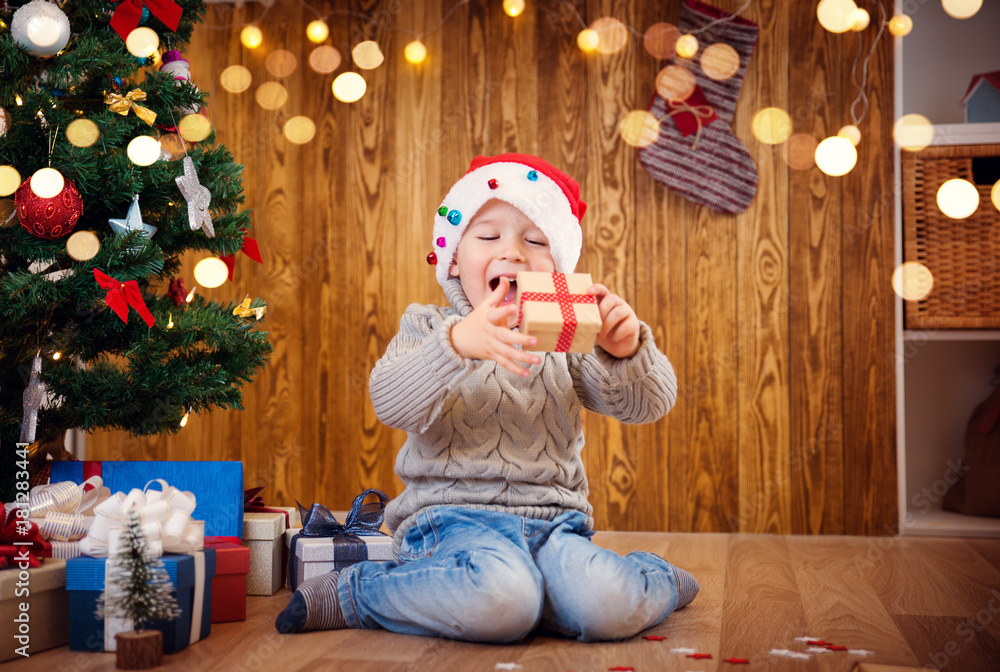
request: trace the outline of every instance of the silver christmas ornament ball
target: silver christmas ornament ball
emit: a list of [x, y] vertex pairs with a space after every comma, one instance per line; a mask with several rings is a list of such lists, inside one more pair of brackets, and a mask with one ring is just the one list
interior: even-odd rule
[[41, 0], [33, 0], [15, 11], [11, 25], [11, 33], [16, 43], [27, 51], [31, 56], [42, 57], [53, 56], [66, 47], [70, 38], [70, 23], [65, 13], [54, 4]]

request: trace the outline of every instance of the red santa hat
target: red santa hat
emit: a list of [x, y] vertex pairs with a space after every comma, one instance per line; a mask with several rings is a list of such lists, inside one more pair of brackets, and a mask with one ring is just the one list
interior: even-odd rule
[[434, 252], [427, 256], [429, 263], [437, 265], [435, 271], [438, 282], [444, 287], [449, 277], [449, 269], [464, 231], [479, 209], [489, 200], [498, 199], [513, 205], [526, 215], [546, 235], [557, 272], [570, 273], [574, 270], [582, 249], [582, 231], [580, 223], [588, 205], [580, 199], [578, 182], [542, 159], [531, 155], [508, 153], [491, 157], [479, 156], [474, 159], [468, 172], [452, 186], [436, 213], [433, 230]]

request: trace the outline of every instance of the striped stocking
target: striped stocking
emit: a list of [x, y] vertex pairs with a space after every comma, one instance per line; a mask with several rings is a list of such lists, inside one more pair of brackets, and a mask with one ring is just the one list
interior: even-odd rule
[[[756, 43], [759, 30], [756, 24], [740, 17], [733, 17], [694, 34], [699, 42], [699, 53], [689, 60], [674, 56], [670, 63], [688, 66], [695, 76], [696, 90], [684, 103], [670, 103], [655, 93], [648, 111], [661, 121], [658, 139], [638, 152], [640, 162], [653, 177], [689, 200], [728, 214], [736, 214], [745, 211], [756, 193], [758, 178], [756, 166], [745, 146], [733, 133], [731, 123], [748, 62]], [[733, 48], [739, 57], [739, 67], [734, 75], [721, 81], [712, 80], [703, 72], [700, 59], [705, 47], [722, 42]], [[696, 0], [687, 0], [681, 11], [679, 29], [682, 34], [691, 33], [720, 18], [729, 17], [730, 13]], [[688, 108], [714, 113], [698, 127], [700, 120]]]

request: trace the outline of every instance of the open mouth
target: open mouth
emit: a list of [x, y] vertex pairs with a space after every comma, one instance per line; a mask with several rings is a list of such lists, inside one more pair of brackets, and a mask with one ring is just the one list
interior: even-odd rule
[[[512, 277], [508, 277], [509, 287], [502, 303], [505, 304], [513, 302], [516, 298], [517, 292], [517, 284], [516, 279]], [[499, 276], [490, 280], [489, 284], [491, 291], [495, 291], [499, 285], [501, 277]]]

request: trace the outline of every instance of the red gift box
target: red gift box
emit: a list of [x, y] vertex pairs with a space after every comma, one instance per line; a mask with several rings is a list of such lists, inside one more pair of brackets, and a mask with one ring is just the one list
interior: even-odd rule
[[247, 575], [249, 571], [249, 548], [241, 545], [238, 537], [205, 537], [204, 547], [216, 549], [216, 573], [212, 581], [211, 623], [216, 623], [246, 620], [246, 603]]

